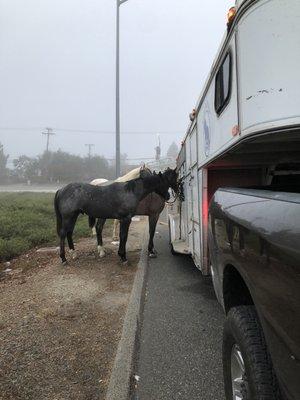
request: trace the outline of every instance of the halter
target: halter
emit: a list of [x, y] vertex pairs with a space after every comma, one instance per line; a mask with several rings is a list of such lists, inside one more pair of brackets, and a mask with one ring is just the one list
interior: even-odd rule
[[178, 186], [178, 190], [176, 193], [174, 189], [171, 189], [175, 200], [169, 201], [164, 202], [167, 204], [173, 204], [177, 201], [178, 197], [180, 201], [184, 201], [183, 186], [183, 184], [181, 180], [180, 179]]
[[174, 200], [170, 201], [165, 201], [165, 204], [174, 204], [176, 202], [178, 197], [179, 197], [177, 193], [172, 189], [172, 192], [174, 196]]

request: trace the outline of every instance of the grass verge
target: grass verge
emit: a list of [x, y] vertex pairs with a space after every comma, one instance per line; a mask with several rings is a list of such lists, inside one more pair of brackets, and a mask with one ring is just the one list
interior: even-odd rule
[[[44, 193], [0, 193], [0, 261], [9, 260], [29, 250], [30, 248], [46, 244], [58, 244], [58, 238], [56, 232], [56, 219], [53, 204], [54, 194]], [[75, 226], [74, 238], [85, 237], [90, 235], [90, 231], [88, 224], [87, 216], [80, 215]]]

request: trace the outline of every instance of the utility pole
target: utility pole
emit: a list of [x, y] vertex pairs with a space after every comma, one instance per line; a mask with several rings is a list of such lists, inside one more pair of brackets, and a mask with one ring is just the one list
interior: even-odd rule
[[120, 6], [129, 0], [116, 0], [116, 179], [121, 175], [120, 144], [120, 78], [120, 51], [119, 53], [120, 47]]
[[86, 144], [84, 145], [88, 147], [88, 158], [91, 159], [91, 155], [92, 154], [91, 150], [93, 146], [94, 148], [95, 144], [92, 144], [88, 143], [90, 144]]
[[47, 127], [46, 130], [46, 132], [42, 132], [43, 135], [47, 135], [46, 149], [46, 153], [50, 152], [49, 151], [49, 140], [50, 136], [55, 135], [55, 133], [54, 133], [52, 128]]
[[161, 135], [157, 134], [158, 144], [155, 148], [155, 154], [156, 152], [155, 157], [156, 161], [160, 161], [161, 155], [161, 145], [160, 136]]

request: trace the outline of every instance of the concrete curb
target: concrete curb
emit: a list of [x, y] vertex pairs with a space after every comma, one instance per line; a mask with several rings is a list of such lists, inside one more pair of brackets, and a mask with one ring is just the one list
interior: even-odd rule
[[119, 342], [115, 359], [106, 395], [106, 400], [128, 400], [131, 386], [135, 352], [137, 345], [138, 334], [141, 323], [141, 316], [143, 308], [143, 303], [145, 292], [147, 271], [148, 269], [148, 254], [147, 250], [148, 240], [148, 235], [145, 230], [143, 237], [143, 242], [141, 254], [130, 298], [124, 320], [121, 338]]

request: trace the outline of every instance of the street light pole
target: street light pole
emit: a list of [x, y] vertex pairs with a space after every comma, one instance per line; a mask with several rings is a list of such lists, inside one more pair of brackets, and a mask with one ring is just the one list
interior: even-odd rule
[[116, 177], [117, 179], [121, 174], [120, 149], [120, 6], [129, 0], [116, 0], [116, 58]]

